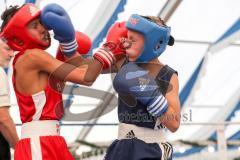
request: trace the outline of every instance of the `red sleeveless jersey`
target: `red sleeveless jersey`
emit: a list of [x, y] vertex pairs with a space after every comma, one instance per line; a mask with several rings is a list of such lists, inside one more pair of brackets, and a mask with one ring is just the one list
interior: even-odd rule
[[[23, 123], [40, 120], [59, 120], [63, 115], [64, 110], [63, 107], [62, 96], [61, 92], [59, 92], [55, 90], [48, 84], [43, 91], [41, 91], [33, 95], [24, 95], [18, 91], [17, 90], [15, 84], [15, 79], [16, 71], [15, 64], [17, 60], [22, 54], [20, 51], [15, 57], [13, 61], [13, 74], [12, 78], [13, 86], [17, 100], [20, 112], [21, 119], [22, 123]], [[55, 80], [55, 85], [58, 85], [62, 82]], [[29, 85], [31, 85], [31, 82], [29, 82]]]

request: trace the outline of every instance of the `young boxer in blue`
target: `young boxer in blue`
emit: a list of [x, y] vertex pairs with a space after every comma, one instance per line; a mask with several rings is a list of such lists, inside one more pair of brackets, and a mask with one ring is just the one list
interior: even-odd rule
[[[111, 67], [111, 72], [115, 72], [117, 73], [113, 81], [113, 85], [118, 94], [118, 117], [120, 121], [118, 135], [118, 139], [113, 142], [108, 149], [105, 160], [168, 160], [172, 159], [172, 148], [171, 144], [167, 142], [164, 136], [163, 128], [166, 128], [172, 132], [174, 132], [179, 128], [180, 122], [180, 105], [178, 91], [178, 81], [177, 72], [167, 65], [163, 65], [158, 58], [165, 50], [167, 45], [173, 45], [174, 41], [173, 37], [170, 34], [170, 29], [159, 17], [144, 17], [139, 15], [133, 14], [128, 20], [125, 25], [114, 25], [109, 31], [107, 37], [108, 42], [112, 40], [110, 44], [107, 44], [112, 52], [120, 51], [127, 56], [118, 59], [114, 66]], [[128, 31], [127, 38], [125, 33], [126, 27]]]

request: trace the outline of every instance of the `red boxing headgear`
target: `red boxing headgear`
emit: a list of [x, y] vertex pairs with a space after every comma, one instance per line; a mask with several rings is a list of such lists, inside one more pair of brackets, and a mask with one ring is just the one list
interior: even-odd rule
[[10, 20], [5, 27], [2, 33], [2, 36], [6, 39], [9, 46], [13, 49], [17, 51], [23, 51], [27, 49], [30, 49], [37, 48], [45, 50], [46, 49], [50, 46], [50, 43], [46, 43], [39, 40], [31, 36], [27, 29], [27, 25], [33, 20], [38, 18], [41, 14], [41, 10], [39, 9], [34, 5], [30, 3], [27, 3], [18, 10]]

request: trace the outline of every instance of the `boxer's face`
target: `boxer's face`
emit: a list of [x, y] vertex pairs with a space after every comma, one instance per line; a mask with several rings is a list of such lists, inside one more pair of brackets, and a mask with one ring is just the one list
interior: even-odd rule
[[41, 24], [39, 19], [36, 19], [32, 21], [27, 25], [27, 28], [30, 34], [35, 38], [45, 43], [49, 44], [50, 42], [50, 35], [49, 33], [42, 24]]
[[14, 53], [12, 49], [1, 39], [0, 40], [0, 66], [4, 67], [8, 67], [9, 63], [11, 59], [14, 55]]
[[128, 39], [129, 43], [131, 43], [130, 47], [126, 49], [126, 52], [128, 56], [130, 61], [137, 61], [135, 60], [139, 57], [143, 50], [144, 46], [144, 36], [141, 34], [137, 32], [130, 30], [128, 32]]

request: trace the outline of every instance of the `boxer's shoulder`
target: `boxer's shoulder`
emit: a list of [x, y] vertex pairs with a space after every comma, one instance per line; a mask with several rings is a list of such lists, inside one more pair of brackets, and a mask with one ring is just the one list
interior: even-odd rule
[[14, 68], [19, 71], [19, 69], [22, 70], [22, 68], [24, 72], [27, 72], [28, 69], [36, 68], [35, 66], [39, 63], [41, 62], [41, 57], [39, 56], [41, 56], [39, 51], [41, 50], [39, 49], [30, 49], [23, 52], [24, 53], [19, 53], [15, 56], [14, 61]]

